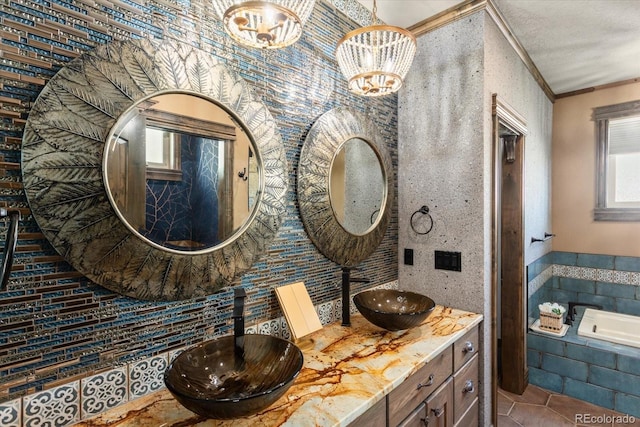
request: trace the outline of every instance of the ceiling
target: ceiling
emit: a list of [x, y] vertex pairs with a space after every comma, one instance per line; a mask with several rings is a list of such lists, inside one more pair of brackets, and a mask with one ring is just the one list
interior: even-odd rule
[[[555, 95], [603, 85], [640, 78], [640, 0], [493, 0], [494, 4], [501, 13], [514, 35], [527, 52]], [[406, 28], [460, 3], [460, 0], [377, 0], [377, 16], [387, 24]], [[370, 10], [374, 0], [357, 0]]]

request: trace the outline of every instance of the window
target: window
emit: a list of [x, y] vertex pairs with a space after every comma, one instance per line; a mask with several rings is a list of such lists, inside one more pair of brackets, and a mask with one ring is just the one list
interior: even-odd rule
[[595, 108], [594, 115], [597, 132], [597, 203], [594, 213], [594, 220], [617, 221], [640, 221], [640, 100], [626, 103]]
[[173, 132], [170, 130], [146, 127], [146, 141], [145, 148], [147, 171], [147, 177], [150, 179], [158, 179], [175, 181], [179, 181], [182, 179], [180, 146], [181, 134]]

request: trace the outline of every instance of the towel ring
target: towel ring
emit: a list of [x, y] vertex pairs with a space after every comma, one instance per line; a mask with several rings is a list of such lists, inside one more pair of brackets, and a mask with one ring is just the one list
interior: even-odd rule
[[[410, 225], [412, 229], [416, 234], [421, 235], [425, 235], [429, 233], [433, 228], [434, 223], [432, 217], [429, 212], [429, 208], [424, 204], [421, 208], [413, 213], [410, 219]], [[430, 224], [427, 230], [423, 232], [417, 230], [414, 224], [414, 220], [417, 214], [425, 215], [429, 218]]]

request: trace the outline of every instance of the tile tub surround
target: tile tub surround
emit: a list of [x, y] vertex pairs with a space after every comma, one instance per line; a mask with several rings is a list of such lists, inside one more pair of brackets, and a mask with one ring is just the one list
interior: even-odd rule
[[561, 252], [552, 252], [528, 265], [528, 296], [529, 318], [534, 319], [538, 317], [537, 305], [542, 302], [547, 301], [557, 302], [566, 305], [570, 301], [575, 301], [602, 305], [605, 310], [615, 312], [640, 316], [640, 257], [629, 257]]
[[346, 425], [366, 411], [425, 363], [431, 360], [465, 333], [481, 322], [483, 316], [473, 313], [437, 306], [432, 315], [419, 327], [407, 331], [389, 332], [376, 327], [357, 314], [352, 317], [352, 327], [346, 328], [337, 323], [333, 323], [312, 334], [300, 344], [305, 357], [304, 368], [286, 395], [264, 412], [248, 418], [222, 421], [207, 421], [181, 406], [166, 389], [121, 406], [77, 425], [94, 427], [115, 425], [133, 427], [146, 427], [150, 425], [216, 425], [220, 426], [289, 425]]
[[[528, 331], [527, 340], [527, 363], [529, 367], [529, 383], [555, 392], [563, 394], [623, 413], [640, 417], [640, 352], [637, 348], [610, 343], [595, 339], [585, 338], [576, 334], [576, 326], [570, 328], [565, 337], [559, 338]], [[582, 319], [577, 316], [575, 325]]]
[[[577, 307], [578, 317], [563, 339], [528, 331], [528, 359], [530, 383], [557, 392], [625, 413], [640, 417], [640, 387], [631, 384], [640, 384], [640, 349], [578, 336], [577, 329], [585, 307]], [[529, 320], [533, 322], [538, 317], [537, 304], [546, 301], [554, 301], [566, 305], [570, 301], [575, 301], [602, 305], [604, 310], [640, 316], [640, 258], [630, 257], [560, 252], [551, 252], [528, 266], [529, 294]]]
[[[31, 106], [49, 78], [79, 54], [109, 41], [145, 37], [180, 39], [218, 57], [228, 67], [244, 77], [275, 118], [285, 148], [290, 183], [286, 197], [286, 213], [281, 226], [267, 253], [245, 274], [232, 282], [247, 289], [247, 324], [266, 324], [282, 315], [272, 288], [284, 284], [304, 281], [315, 305], [322, 306], [340, 297], [340, 267], [320, 254], [307, 236], [299, 216], [295, 188], [297, 164], [304, 136], [318, 116], [336, 106], [350, 106], [371, 116], [389, 146], [395, 173], [397, 169], [397, 97], [363, 100], [351, 94], [333, 56], [336, 42], [347, 32], [370, 21], [370, 12], [355, 0], [319, 0], [298, 43], [280, 51], [265, 51], [241, 48], [224, 33], [221, 23], [211, 15], [210, 2], [203, 0], [94, 1], [38, 0], [3, 2], [0, 12], [0, 52], [0, 116], [4, 117], [0, 133], [0, 206], [20, 207], [22, 213], [15, 262], [8, 289], [0, 292], [0, 403], [15, 403], [25, 396], [77, 383], [77, 387], [60, 389], [72, 402], [90, 377], [118, 368], [127, 367], [140, 360], [151, 360], [209, 337], [231, 333], [232, 291], [228, 289], [207, 297], [168, 303], [140, 301], [125, 298], [87, 281], [51, 248], [30, 213], [21, 182], [21, 137]], [[397, 201], [392, 200], [392, 219], [378, 251], [358, 266], [373, 285], [397, 280]], [[143, 391], [122, 393], [116, 376], [112, 383], [114, 404]], [[98, 405], [82, 406], [79, 411], [98, 411]], [[354, 293], [372, 285], [354, 284]], [[6, 223], [0, 222], [0, 235], [6, 235]]]

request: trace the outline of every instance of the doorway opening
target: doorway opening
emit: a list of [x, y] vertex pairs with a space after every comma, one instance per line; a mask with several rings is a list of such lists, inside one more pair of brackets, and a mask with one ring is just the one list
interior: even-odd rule
[[497, 419], [497, 408], [495, 400], [498, 384], [502, 389], [521, 395], [528, 383], [528, 373], [526, 361], [526, 278], [524, 262], [524, 155], [525, 137], [527, 133], [526, 123], [522, 117], [494, 94], [493, 99], [494, 190], [492, 296], [492, 347], [493, 352], [492, 369], [492, 385], [494, 400], [492, 417], [495, 423]]

